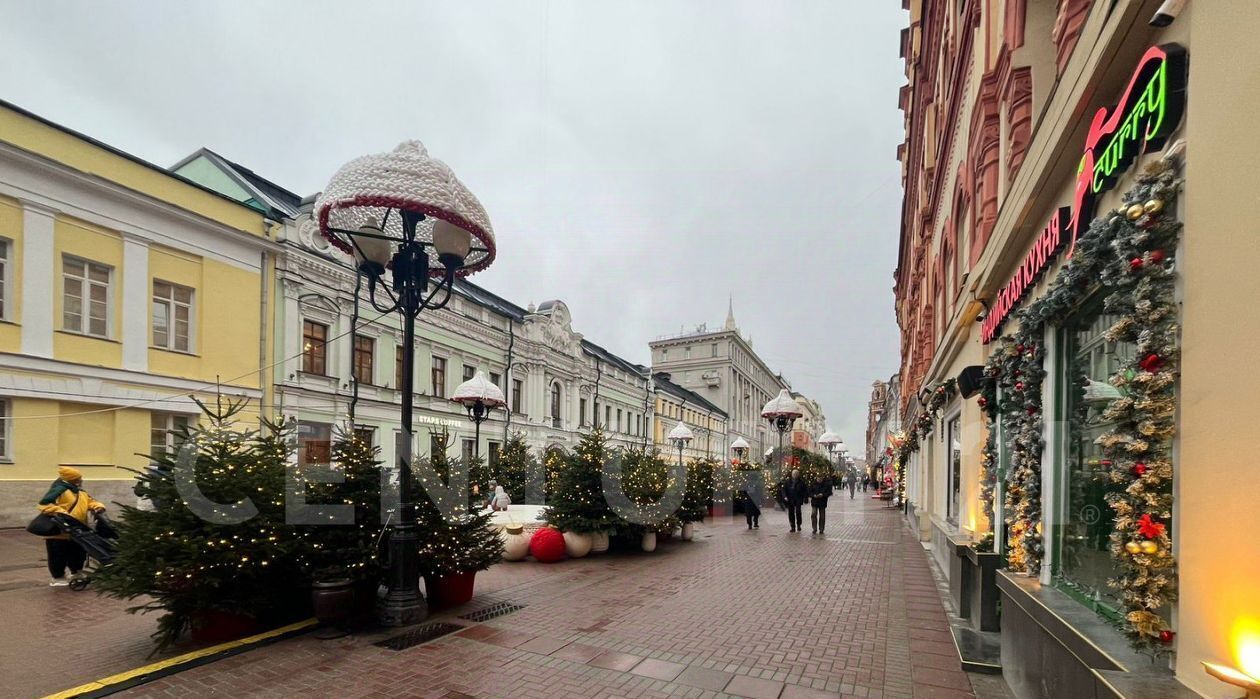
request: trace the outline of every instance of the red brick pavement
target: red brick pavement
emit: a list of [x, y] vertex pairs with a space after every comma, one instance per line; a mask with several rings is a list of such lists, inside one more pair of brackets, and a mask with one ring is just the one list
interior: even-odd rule
[[126, 692], [130, 697], [251, 696], [547, 697], [828, 697], [843, 696], [900, 699], [974, 696], [969, 677], [960, 671], [925, 552], [904, 527], [898, 513], [876, 501], [834, 498], [827, 539], [789, 533], [780, 513], [766, 512], [760, 530], [749, 532], [739, 520], [702, 524], [696, 541], [664, 543], [654, 554], [606, 555], [548, 566], [531, 563], [502, 564], [479, 576], [475, 606], [504, 599], [527, 606], [521, 611], [480, 624], [451, 619], [469, 628], [410, 650], [392, 651], [370, 645], [379, 635], [320, 641], [312, 633], [188, 671]]

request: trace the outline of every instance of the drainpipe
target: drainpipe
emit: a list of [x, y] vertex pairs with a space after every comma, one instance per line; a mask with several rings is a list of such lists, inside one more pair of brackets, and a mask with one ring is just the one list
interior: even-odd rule
[[[512, 382], [512, 374], [514, 343], [514, 325], [511, 317], [508, 317], [509, 333], [509, 341], [506, 358], [505, 383], [504, 389], [506, 394], [511, 390]], [[512, 414], [511, 406], [512, 395], [507, 395], [508, 403], [505, 411], [506, 415], [504, 431], [504, 445], [506, 445], [509, 439]]]

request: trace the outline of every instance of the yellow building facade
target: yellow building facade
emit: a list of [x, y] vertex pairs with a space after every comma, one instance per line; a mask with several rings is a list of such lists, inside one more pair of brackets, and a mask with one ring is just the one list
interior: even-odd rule
[[101, 501], [134, 504], [131, 469], [143, 469], [153, 448], [171, 445], [170, 429], [197, 421], [200, 413], [192, 397], [212, 400], [217, 393], [250, 402], [245, 422], [270, 400], [261, 369], [270, 349], [271, 256], [276, 247], [264, 215], [117, 150], [0, 101], [0, 527], [22, 526], [34, 515], [34, 505], [63, 465], [83, 471], [87, 490]]
[[684, 450], [684, 456], [688, 459], [714, 458], [720, 460], [728, 458], [728, 418], [727, 413], [697, 394], [673, 382], [669, 374], [657, 372], [652, 377], [655, 393], [653, 439], [656, 448], [666, 454], [677, 454], [677, 446], [669, 441], [668, 436], [680, 421], [693, 433], [693, 439]]

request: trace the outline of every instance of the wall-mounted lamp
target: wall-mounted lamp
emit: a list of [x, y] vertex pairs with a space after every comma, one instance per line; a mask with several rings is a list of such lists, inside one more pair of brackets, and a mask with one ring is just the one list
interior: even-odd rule
[[1260, 680], [1233, 668], [1203, 660], [1202, 664], [1207, 674], [1225, 683], [1242, 688], [1246, 691], [1246, 699], [1252, 699], [1260, 698]]

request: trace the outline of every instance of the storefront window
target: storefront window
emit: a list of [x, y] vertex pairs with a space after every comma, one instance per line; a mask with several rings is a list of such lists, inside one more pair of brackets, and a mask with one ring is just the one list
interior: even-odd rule
[[1116, 488], [1108, 479], [1108, 463], [1096, 441], [1114, 425], [1103, 418], [1107, 405], [1122, 394], [1108, 382], [1110, 378], [1134, 352], [1132, 344], [1111, 342], [1105, 338], [1106, 331], [1116, 320], [1116, 316], [1103, 313], [1101, 303], [1093, 303], [1063, 328], [1064, 379], [1061, 386], [1062, 419], [1066, 430], [1063, 502], [1066, 506], [1058, 541], [1057, 578], [1063, 587], [1101, 613], [1112, 615], [1119, 604], [1107, 581], [1117, 573], [1109, 548], [1113, 524], [1113, 512], [1106, 499], [1107, 494]]
[[961, 462], [961, 439], [960, 416], [956, 416], [949, 421], [946, 436], [949, 446], [947, 457], [948, 461], [947, 470], [948, 485], [946, 511], [948, 521], [956, 525], [958, 523], [960, 506]]

